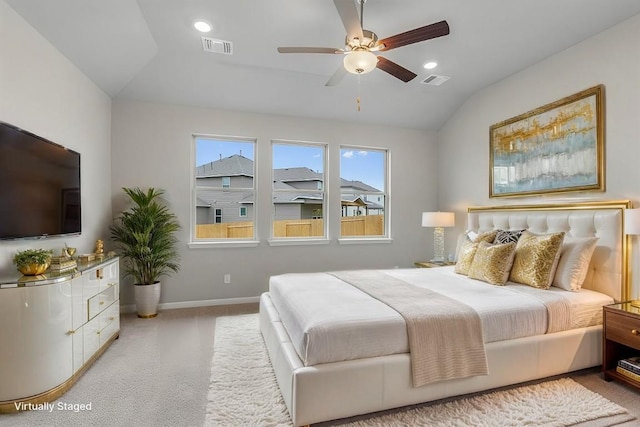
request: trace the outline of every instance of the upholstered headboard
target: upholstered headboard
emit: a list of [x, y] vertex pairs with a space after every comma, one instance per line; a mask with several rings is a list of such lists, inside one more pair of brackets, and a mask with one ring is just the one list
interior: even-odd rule
[[624, 210], [631, 207], [631, 203], [627, 200], [622, 201], [600, 201], [566, 204], [525, 205], [478, 207], [469, 207], [468, 212], [468, 229], [479, 233], [495, 229], [503, 229], [507, 230], [526, 229], [538, 234], [564, 231], [569, 237], [585, 237], [598, 236], [598, 240], [583, 287], [601, 292], [611, 296], [617, 301], [629, 300], [630, 288], [628, 268], [628, 241], [623, 229]]

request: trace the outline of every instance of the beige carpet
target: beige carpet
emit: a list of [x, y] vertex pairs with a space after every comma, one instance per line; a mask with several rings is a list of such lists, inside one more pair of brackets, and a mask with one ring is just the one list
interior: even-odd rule
[[[444, 403], [396, 410], [323, 424], [357, 427], [363, 426], [401, 426], [426, 425], [436, 427], [478, 426], [563, 426], [600, 427], [617, 425], [635, 419], [625, 408], [615, 404], [568, 378], [554, 380], [455, 400]], [[220, 317], [216, 323], [215, 340], [205, 426], [233, 425], [276, 426], [288, 426], [292, 425], [278, 388], [258, 326], [258, 315]]]

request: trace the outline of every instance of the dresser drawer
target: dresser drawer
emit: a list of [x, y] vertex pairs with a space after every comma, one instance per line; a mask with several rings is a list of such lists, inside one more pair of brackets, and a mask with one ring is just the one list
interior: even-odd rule
[[627, 346], [640, 350], [640, 319], [613, 311], [606, 311], [605, 328], [605, 336], [607, 340], [615, 341]]
[[109, 306], [118, 299], [118, 285], [114, 285], [108, 287], [108, 288], [94, 296], [88, 300], [88, 309], [89, 319], [91, 319], [97, 315], [102, 311]]
[[104, 343], [110, 339], [115, 333], [119, 331], [119, 303], [114, 303], [107, 308], [99, 315], [100, 323], [100, 346], [104, 345]]

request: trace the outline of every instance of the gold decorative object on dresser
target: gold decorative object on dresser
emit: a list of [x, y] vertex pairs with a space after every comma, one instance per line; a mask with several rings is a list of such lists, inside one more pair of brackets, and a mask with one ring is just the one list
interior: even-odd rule
[[0, 278], [0, 396], [0, 413], [13, 412], [55, 400], [66, 392], [119, 335], [120, 326], [119, 287], [119, 258], [111, 257], [99, 262], [83, 264], [71, 270], [54, 272], [49, 270], [44, 275]]
[[51, 250], [37, 249], [27, 249], [22, 251], [17, 251], [13, 258], [13, 262], [21, 273], [26, 276], [33, 276], [42, 274], [48, 269], [51, 262], [52, 254]]
[[628, 302], [604, 306], [603, 343], [603, 363], [602, 368], [605, 380], [609, 381], [613, 379], [623, 382], [640, 390], [640, 377], [631, 375], [634, 373], [620, 368], [620, 361], [634, 357], [640, 356], [640, 308]]

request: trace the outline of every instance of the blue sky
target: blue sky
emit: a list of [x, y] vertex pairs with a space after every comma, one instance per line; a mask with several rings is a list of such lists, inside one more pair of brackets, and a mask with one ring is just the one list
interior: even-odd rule
[[[380, 190], [384, 190], [384, 151], [368, 150], [354, 148], [341, 148], [340, 167], [340, 173], [342, 178], [350, 180], [359, 180]], [[322, 172], [323, 166], [322, 147], [309, 145], [274, 144], [273, 148], [274, 168], [307, 167], [317, 172]], [[244, 157], [254, 160], [254, 144], [249, 142], [233, 141], [224, 141], [198, 138], [196, 142], [196, 165], [198, 166], [236, 154], [242, 153]]]

